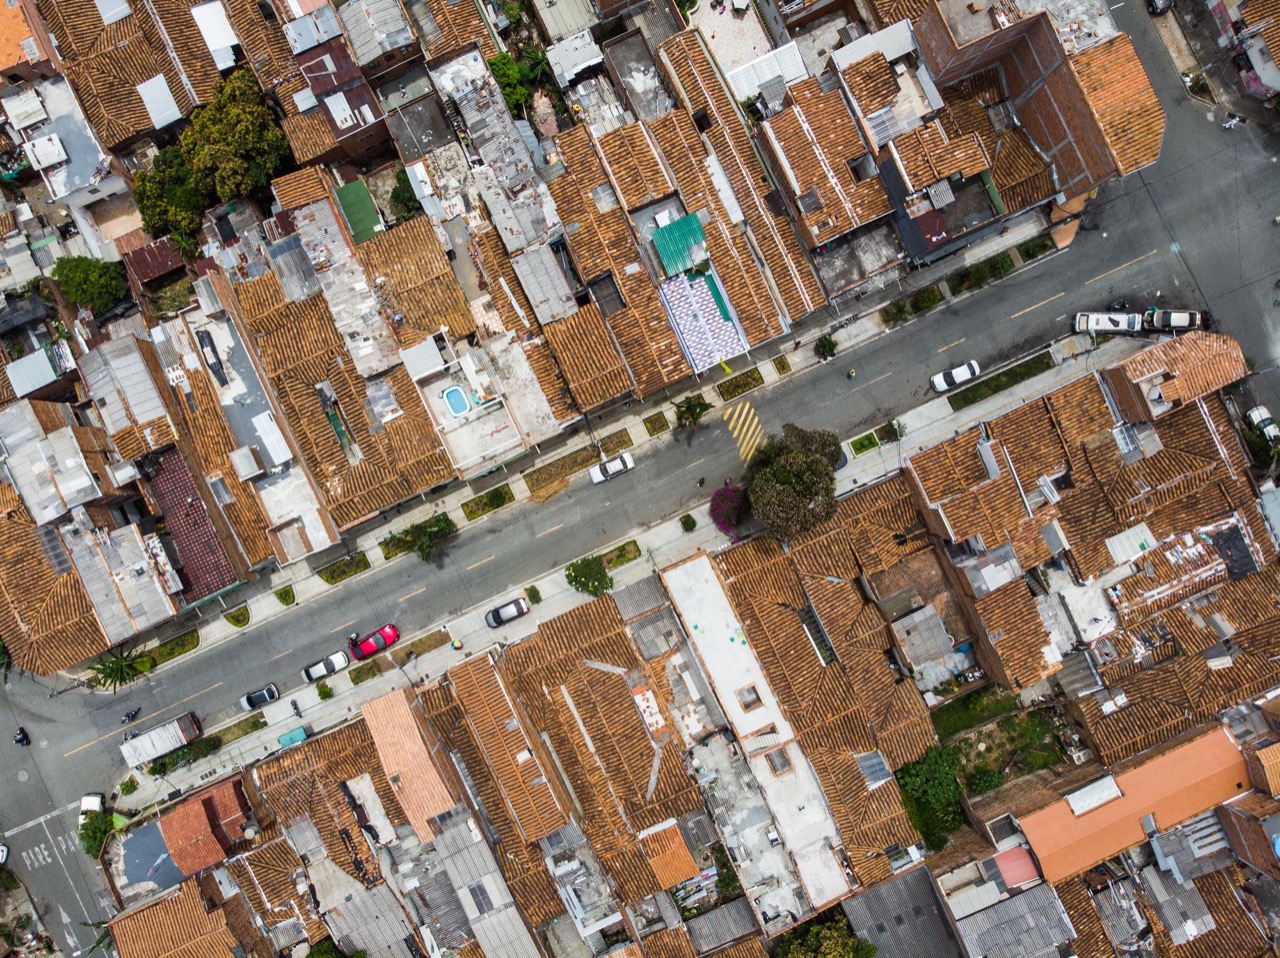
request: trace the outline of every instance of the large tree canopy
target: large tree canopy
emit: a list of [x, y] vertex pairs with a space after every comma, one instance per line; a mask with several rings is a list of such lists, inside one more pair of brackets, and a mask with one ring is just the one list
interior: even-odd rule
[[122, 265], [90, 257], [68, 256], [55, 260], [51, 276], [71, 301], [96, 313], [104, 312], [123, 299], [127, 289]]
[[159, 151], [150, 170], [139, 173], [133, 193], [146, 231], [154, 236], [173, 235], [193, 239], [199, 231], [204, 212], [215, 203], [215, 195], [208, 180], [193, 174], [180, 148], [176, 146], [169, 146]]
[[834, 469], [840, 458], [839, 438], [832, 432], [824, 430], [806, 430], [791, 424], [785, 424], [781, 436], [771, 436], [760, 448], [749, 464], [747, 477], [748, 493], [752, 513], [764, 523], [768, 534], [788, 542], [835, 514], [835, 494]]
[[217, 89], [212, 101], [194, 112], [191, 125], [181, 136], [182, 152], [193, 174], [206, 178], [210, 181], [219, 200], [223, 202], [261, 190], [268, 186], [275, 173], [291, 156], [289, 144], [269, 107], [251, 70], [242, 67], [230, 75]]
[[854, 935], [847, 920], [841, 916], [833, 920], [822, 921], [816, 919], [812, 922], [784, 934], [774, 954], [774, 958], [875, 958], [877, 951], [876, 946]]

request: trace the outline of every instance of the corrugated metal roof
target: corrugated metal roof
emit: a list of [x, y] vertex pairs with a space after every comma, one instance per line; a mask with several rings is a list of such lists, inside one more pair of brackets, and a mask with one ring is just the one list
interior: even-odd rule
[[961, 939], [971, 954], [988, 956], [992, 958], [1045, 958], [1058, 955], [1058, 945], [1066, 943], [1075, 937], [1075, 931], [1052, 885], [1042, 884], [1029, 890], [998, 902], [990, 907], [959, 920], [957, 924]]
[[527, 249], [519, 255], [512, 258], [511, 263], [539, 321], [545, 324], [578, 313], [578, 307], [564, 274], [560, 268], [550, 247], [544, 243]]
[[951, 932], [927, 869], [919, 867], [876, 885], [865, 893], [843, 901], [841, 905], [856, 935], [876, 946], [878, 958], [961, 958], [962, 953]]
[[706, 237], [697, 213], [691, 213], [665, 226], [658, 227], [653, 233], [652, 240], [662, 262], [664, 270], [670, 277], [694, 268], [699, 262], [705, 262], [707, 258]]
[[163, 74], [159, 74], [135, 87], [147, 111], [152, 127], [158, 130], [182, 118], [182, 113]]
[[911, 27], [910, 20], [904, 19], [883, 29], [863, 36], [839, 48], [832, 52], [832, 61], [837, 70], [841, 70], [877, 52], [881, 52], [890, 63], [916, 50], [917, 46]]
[[388, 51], [400, 48], [413, 42], [413, 34], [397, 0], [349, 0], [339, 8], [339, 16], [345, 29], [350, 46], [358, 64], [366, 65]]
[[579, 73], [591, 66], [603, 63], [604, 55], [600, 48], [594, 41], [589, 30], [585, 30], [546, 47], [547, 59], [560, 89], [565, 90]]
[[1180, 883], [1165, 875], [1153, 864], [1141, 870], [1142, 881], [1174, 945], [1181, 945], [1217, 927], [1209, 908], [1195, 886], [1189, 882]]
[[40, 387], [56, 381], [60, 375], [47, 353], [43, 350], [38, 350], [20, 359], [10, 362], [4, 367], [16, 397], [20, 398], [30, 394]]
[[688, 921], [686, 927], [695, 950], [701, 955], [718, 950], [726, 945], [750, 935], [759, 935], [761, 931], [748, 899], [743, 897], [698, 916]]
[[921, 608], [894, 622], [893, 629], [909, 662], [915, 665], [936, 661], [951, 651], [953, 643], [934, 605], [926, 605]]
[[735, 97], [741, 100], [752, 96], [761, 91], [762, 86], [775, 78], [781, 77], [785, 85], [790, 85], [809, 76], [796, 42], [792, 41], [784, 46], [774, 49], [727, 74], [727, 79], [734, 92]]
[[13, 95], [4, 97], [1, 103], [10, 122], [16, 129], [21, 130], [48, 117], [39, 95], [32, 89], [25, 89]]

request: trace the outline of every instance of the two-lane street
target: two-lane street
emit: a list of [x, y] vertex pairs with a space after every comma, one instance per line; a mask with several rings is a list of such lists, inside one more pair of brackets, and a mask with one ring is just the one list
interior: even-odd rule
[[[27, 882], [54, 934], [77, 954], [97, 933], [80, 926], [110, 913], [96, 866], [74, 846], [75, 804], [83, 791], [111, 791], [125, 774], [119, 750], [120, 715], [136, 706], [146, 727], [190, 708], [210, 727], [235, 715], [240, 694], [274, 680], [285, 696], [300, 684], [299, 669], [342, 644], [345, 633], [395, 621], [406, 635], [415, 633], [653, 522], [684, 512], [707, 494], [696, 482], [705, 476], [709, 488], [742, 472], [737, 441], [718, 414], [689, 437], [681, 432], [637, 448], [635, 474], [597, 487], [578, 476], [565, 491], [542, 503], [521, 502], [461, 532], [429, 566], [407, 555], [265, 623], [251, 625], [237, 638], [184, 657], [115, 695], [73, 690], [51, 697], [49, 681], [13, 674], [6, 698], [13, 726], [24, 725], [36, 740], [28, 750], [17, 749], [0, 789], [11, 867]], [[1067, 334], [1072, 314], [1124, 296], [1134, 306], [1211, 306], [1222, 331], [1237, 337], [1260, 368], [1280, 359], [1272, 285], [1280, 274], [1280, 233], [1271, 221], [1280, 211], [1274, 195], [1276, 140], [1252, 125], [1225, 132], [1211, 107], [1190, 99], [1140, 4], [1120, 4], [1111, 12], [1132, 36], [1169, 117], [1163, 152], [1157, 165], [1104, 188], [1087, 210], [1085, 227], [1069, 250], [919, 320], [903, 325], [824, 365], [792, 375], [748, 396], [767, 434], [789, 421], [850, 435], [880, 424], [929, 398], [928, 376], [973, 358], [987, 370]], [[1254, 385], [1259, 398], [1280, 409], [1280, 378], [1272, 373]]]

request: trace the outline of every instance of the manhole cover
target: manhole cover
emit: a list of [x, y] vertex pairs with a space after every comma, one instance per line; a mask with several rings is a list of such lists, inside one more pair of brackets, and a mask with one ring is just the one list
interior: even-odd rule
[[42, 749], [47, 749], [49, 742], [47, 739], [41, 739], [38, 746]]
[[29, 780], [29, 773], [25, 770], [19, 770], [17, 774], [17, 778], [19, 782], [24, 783]]

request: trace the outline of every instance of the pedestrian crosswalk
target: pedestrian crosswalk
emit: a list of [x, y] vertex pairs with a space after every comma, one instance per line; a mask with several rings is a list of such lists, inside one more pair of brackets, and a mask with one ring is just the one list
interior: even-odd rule
[[728, 428], [736, 443], [739, 456], [744, 462], [749, 461], [757, 450], [764, 437], [764, 430], [757, 414], [750, 402], [743, 401], [726, 409], [722, 417], [728, 423]]

